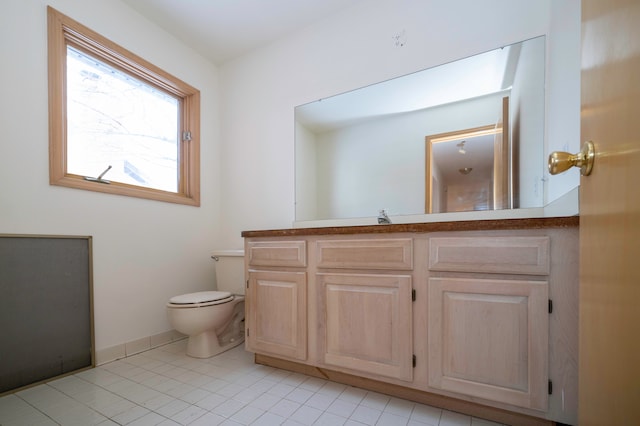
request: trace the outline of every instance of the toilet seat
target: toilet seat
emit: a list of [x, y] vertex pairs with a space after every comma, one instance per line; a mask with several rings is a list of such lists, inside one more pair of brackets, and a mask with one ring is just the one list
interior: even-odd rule
[[216, 291], [205, 291], [199, 292], [185, 294], [172, 297], [167, 305], [167, 306], [177, 308], [192, 308], [203, 307], [226, 303], [231, 301], [235, 298], [230, 292]]

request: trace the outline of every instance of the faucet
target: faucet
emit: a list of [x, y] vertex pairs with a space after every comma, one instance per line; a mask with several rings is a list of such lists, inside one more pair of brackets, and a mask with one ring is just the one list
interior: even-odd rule
[[383, 209], [379, 211], [379, 214], [377, 220], [378, 220], [378, 224], [391, 224], [391, 221], [389, 217], [388, 217], [385, 209]]

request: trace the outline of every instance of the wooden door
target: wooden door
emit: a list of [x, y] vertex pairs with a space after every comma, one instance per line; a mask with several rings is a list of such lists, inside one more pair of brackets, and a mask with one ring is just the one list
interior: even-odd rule
[[303, 360], [307, 359], [307, 315], [306, 272], [289, 272], [261, 271], [249, 270], [249, 284], [247, 298], [248, 307], [247, 332], [246, 340], [248, 351], [277, 355]]
[[502, 114], [498, 122], [496, 127], [503, 130], [495, 134], [494, 149], [493, 176], [493, 209], [496, 210], [512, 208], [512, 190], [509, 185], [512, 167], [510, 156], [510, 133], [509, 110], [509, 96], [502, 98]]
[[640, 141], [640, 0], [582, 0], [581, 139], [594, 141], [596, 154], [592, 175], [580, 179], [580, 297], [579, 372], [579, 425], [640, 425], [640, 269], [638, 265], [640, 255]]
[[528, 408], [547, 410], [548, 351], [549, 320], [548, 309], [548, 281], [538, 281], [465, 278], [429, 278], [429, 386], [440, 389]]
[[341, 367], [356, 371], [411, 381], [413, 376], [413, 358], [411, 277], [407, 275], [383, 275], [327, 273], [317, 275], [319, 310], [319, 346], [321, 362], [329, 366]]

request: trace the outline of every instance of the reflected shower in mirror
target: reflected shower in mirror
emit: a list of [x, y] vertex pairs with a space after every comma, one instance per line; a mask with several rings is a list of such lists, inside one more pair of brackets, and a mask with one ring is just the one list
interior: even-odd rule
[[296, 221], [369, 217], [384, 209], [392, 216], [475, 210], [486, 210], [543, 206], [543, 193], [521, 189], [518, 183], [543, 170], [545, 38], [533, 39], [300, 106], [295, 108], [296, 186]]

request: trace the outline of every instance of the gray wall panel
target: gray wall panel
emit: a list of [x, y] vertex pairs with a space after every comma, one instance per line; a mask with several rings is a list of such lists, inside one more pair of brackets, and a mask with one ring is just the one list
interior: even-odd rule
[[93, 340], [91, 298], [91, 237], [15, 236], [0, 236], [0, 393], [92, 365], [92, 350]]

